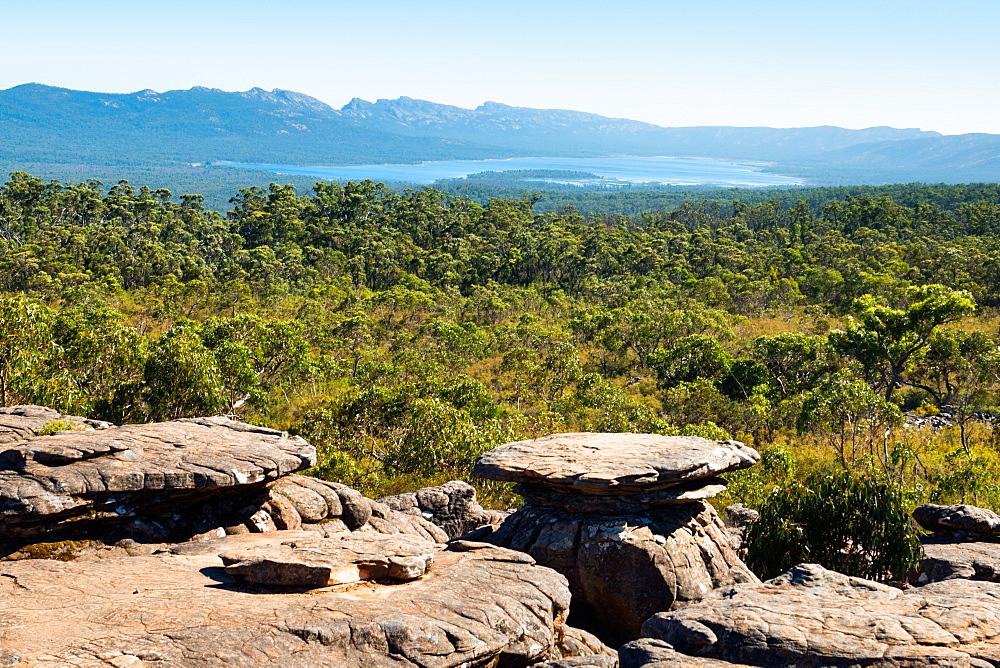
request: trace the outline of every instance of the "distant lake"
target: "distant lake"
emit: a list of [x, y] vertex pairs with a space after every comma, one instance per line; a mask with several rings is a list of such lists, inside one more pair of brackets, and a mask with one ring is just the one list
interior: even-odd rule
[[221, 162], [214, 164], [264, 170], [282, 174], [303, 175], [335, 180], [403, 181], [420, 184], [430, 184], [441, 179], [462, 178], [474, 173], [488, 171], [535, 170], [540, 169], [581, 171], [624, 182], [678, 185], [706, 185], [733, 187], [790, 186], [806, 184], [805, 179], [762, 171], [769, 163], [751, 162], [738, 162], [704, 158], [618, 156], [598, 158], [556, 158], [552, 157], [473, 160], [430, 161], [416, 164], [347, 165], [343, 166], [300, 166], [269, 164]]

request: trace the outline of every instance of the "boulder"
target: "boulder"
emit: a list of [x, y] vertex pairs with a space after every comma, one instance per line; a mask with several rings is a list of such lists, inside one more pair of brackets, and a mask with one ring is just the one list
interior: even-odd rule
[[924, 504], [914, 510], [913, 517], [922, 528], [935, 533], [968, 534], [981, 537], [994, 538], [1000, 537], [1000, 516], [989, 510], [968, 505], [958, 505], [944, 506], [932, 504]]
[[959, 580], [936, 583], [906, 591], [830, 571], [816, 565], [804, 564], [762, 584], [742, 584], [720, 590], [696, 605], [654, 615], [643, 625], [643, 636], [664, 641], [684, 654], [758, 666], [891, 666], [896, 668], [925, 666], [980, 667], [997, 665], [1000, 654], [1000, 584]]
[[664, 509], [651, 509], [642, 515], [606, 515], [554, 511], [527, 506], [515, 513], [487, 540], [492, 543], [528, 553], [540, 563], [555, 569], [567, 577], [573, 596], [574, 624], [591, 631], [613, 647], [638, 637], [643, 621], [656, 612], [676, 609], [700, 600], [716, 588], [737, 583], [758, 581], [737, 556], [727, 533], [712, 506], [706, 503], [689, 503]]
[[620, 647], [618, 652], [619, 656], [620, 668], [748, 668], [743, 664], [737, 664], [713, 659], [694, 657], [679, 653], [668, 644], [660, 640], [645, 638], [630, 642]]
[[1000, 542], [977, 542], [948, 540], [946, 537], [932, 536], [924, 539], [923, 544], [924, 555], [916, 572], [911, 578], [912, 583], [923, 585], [927, 583], [955, 579], [983, 580], [993, 582], [1000, 582]]
[[498, 511], [486, 511], [476, 500], [476, 490], [464, 481], [452, 481], [443, 485], [419, 489], [414, 492], [385, 497], [379, 501], [395, 511], [423, 517], [444, 529], [449, 538], [457, 538], [485, 525], [499, 524], [508, 514]]
[[227, 572], [222, 555], [265, 553], [289, 544], [316, 544], [313, 531], [249, 534], [185, 543], [146, 556], [112, 557], [86, 562], [39, 560], [0, 563], [0, 593], [4, 600], [0, 658], [28, 666], [328, 666], [340, 668], [395, 666], [519, 668], [557, 657], [570, 595], [563, 576], [535, 564], [528, 556], [486, 544], [461, 543], [447, 550], [435, 545], [432, 569], [422, 577], [389, 585], [380, 580], [364, 580], [302, 590], [245, 581], [245, 571]]
[[676, 609], [702, 599], [714, 588], [758, 580], [737, 557], [733, 542], [712, 506], [704, 501], [725, 489], [725, 482], [718, 474], [752, 465], [759, 459], [757, 452], [737, 442], [641, 434], [598, 434], [572, 433], [504, 445], [480, 457], [473, 472], [484, 477], [517, 482], [516, 491], [525, 497], [525, 504], [484, 541], [530, 553], [537, 561], [567, 575], [574, 598], [574, 624], [590, 631], [613, 646], [638, 638], [643, 621], [654, 612]]

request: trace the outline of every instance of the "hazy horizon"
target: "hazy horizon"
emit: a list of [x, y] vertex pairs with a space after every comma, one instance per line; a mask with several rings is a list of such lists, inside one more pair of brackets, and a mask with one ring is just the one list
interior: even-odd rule
[[226, 90], [283, 89], [303, 92], [339, 109], [353, 97], [374, 100], [406, 96], [470, 109], [486, 101], [543, 109], [569, 109], [669, 126], [811, 127], [828, 125], [853, 129], [883, 126], [932, 130], [945, 134], [1000, 133], [1000, 120], [993, 112], [1000, 99], [991, 77], [1000, 67], [1000, 47], [991, 32], [1000, 18], [1000, 4], [981, 0], [960, 0], [946, 5], [924, 1], [810, 3], [770, 0], [754, 3], [714, 0], [697, 3], [641, 0], [614, 8], [593, 0], [475, 4], [453, 0], [352, 2], [323, 0], [291, 0], [279, 6], [259, 0], [178, 1], [168, 6], [107, 0], [81, 3], [64, 0], [41, 0], [4, 8], [9, 31], [0, 47], [0, 89], [31, 82], [75, 89], [119, 93], [184, 89], [197, 85]]

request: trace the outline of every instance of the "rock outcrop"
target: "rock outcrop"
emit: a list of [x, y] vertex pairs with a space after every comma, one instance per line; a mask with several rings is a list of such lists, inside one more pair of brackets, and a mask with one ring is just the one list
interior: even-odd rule
[[10, 443], [0, 453], [0, 541], [54, 534], [64, 536], [104, 532], [147, 533], [160, 539], [182, 530], [197, 531], [198, 525], [214, 524], [211, 517], [198, 517], [196, 513], [181, 514], [211, 498], [216, 506], [225, 502], [238, 506], [247, 500], [247, 493], [260, 492], [269, 481], [315, 464], [315, 449], [299, 437], [222, 418], [199, 418], [154, 424], [111, 427], [96, 431], [64, 431]]
[[956, 579], [906, 591], [829, 571], [817, 565], [803, 564], [763, 584], [744, 584], [721, 589], [705, 600], [680, 610], [655, 614], [643, 625], [643, 635], [663, 641], [684, 654], [758, 666], [861, 666], [902, 668], [924, 666], [983, 667], [1000, 665], [1000, 584]]
[[731, 539], [713, 507], [702, 501], [725, 488], [718, 474], [752, 465], [759, 459], [755, 451], [738, 442], [636, 434], [561, 434], [531, 441], [508, 444], [480, 457], [473, 475], [517, 482], [516, 491], [524, 496], [525, 504], [485, 540], [531, 554], [539, 563], [553, 568], [567, 576], [573, 596], [574, 624], [595, 633], [613, 646], [639, 637], [642, 623], [655, 612], [677, 609], [702, 599], [714, 588], [758, 580], [738, 558]]
[[934, 533], [923, 538], [924, 556], [916, 572], [911, 575], [911, 581], [920, 584], [956, 579], [964, 579], [1000, 582], [1000, 516], [990, 510], [967, 505], [943, 506], [925, 503], [914, 511], [914, 519], [924, 528]]
[[924, 504], [914, 510], [913, 517], [922, 528], [935, 533], [955, 534], [963, 538], [981, 539], [986, 538], [1000, 538], [1000, 516], [990, 510], [968, 505], [960, 505], [944, 506], [932, 504]]
[[508, 514], [500, 511], [486, 510], [477, 502], [475, 489], [464, 481], [452, 481], [443, 485], [419, 489], [413, 492], [386, 497], [378, 500], [395, 511], [424, 518], [445, 530], [449, 538], [458, 538], [480, 527], [499, 524]]
[[619, 648], [620, 668], [749, 668], [743, 664], [736, 664], [714, 659], [695, 657], [682, 654], [673, 649], [669, 644], [660, 640], [644, 638], [626, 644]]
[[[432, 565], [426, 574], [394, 584], [366, 578], [331, 586], [286, 587], [259, 583], [235, 556], [312, 550], [323, 544], [328, 559], [338, 552], [337, 542], [306, 531], [282, 531], [184, 543], [157, 554], [81, 562], [39, 560], [0, 563], [0, 590], [4, 599], [0, 653], [7, 665], [46, 666], [335, 666], [339, 668], [386, 666], [470, 667], [475, 666], [521, 667], [560, 655], [558, 647], [570, 598], [565, 579], [550, 569], [539, 567], [526, 555], [484, 544], [459, 543], [448, 549], [434, 545]], [[388, 550], [373, 545], [374, 560], [408, 550], [400, 544]], [[345, 544], [338, 563], [352, 562], [360, 553]], [[308, 561], [302, 555], [290, 561]]]
[[112, 427], [111, 423], [74, 416], [63, 415], [53, 409], [34, 405], [19, 405], [7, 407], [0, 407], [0, 445], [11, 443], [33, 437], [51, 425], [73, 430], [86, 431]]
[[[386, 534], [408, 534], [439, 542], [448, 538], [444, 531], [422, 517], [399, 513], [344, 485], [292, 474], [315, 463], [315, 449], [300, 438], [220, 417], [176, 420], [171, 422], [118, 427], [71, 418], [41, 407], [23, 406], [0, 410], [0, 422], [10, 439], [0, 451], [0, 542], [6, 555], [35, 543], [87, 539], [113, 543], [123, 539], [156, 542], [218, 537], [223, 535], [306, 528], [320, 535], [357, 530]], [[43, 436], [33, 435], [54, 422], [81, 426]]]

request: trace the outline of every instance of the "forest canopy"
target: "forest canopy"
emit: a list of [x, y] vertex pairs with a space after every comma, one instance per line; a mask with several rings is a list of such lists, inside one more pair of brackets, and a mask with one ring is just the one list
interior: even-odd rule
[[427, 188], [396, 193], [376, 183], [318, 183], [307, 195], [286, 184], [240, 190], [225, 215], [206, 209], [202, 196], [120, 184], [48, 182], [15, 172], [0, 190], [0, 404], [37, 403], [122, 424], [221, 412], [300, 433], [320, 447], [319, 475], [354, 484], [373, 494], [466, 475], [476, 455], [505, 441], [564, 431], [688, 433], [745, 440], [783, 465], [735, 474], [726, 500], [758, 502], [779, 485], [827, 471], [851, 471], [889, 481], [917, 500], [965, 501], [1000, 507], [1000, 458], [992, 422], [1000, 397], [997, 309], [1000, 299], [1000, 193], [987, 187], [899, 185], [890, 193], [852, 194], [832, 189], [821, 198], [681, 202], [678, 206], [628, 215], [534, 210], [535, 198], [472, 200]]

